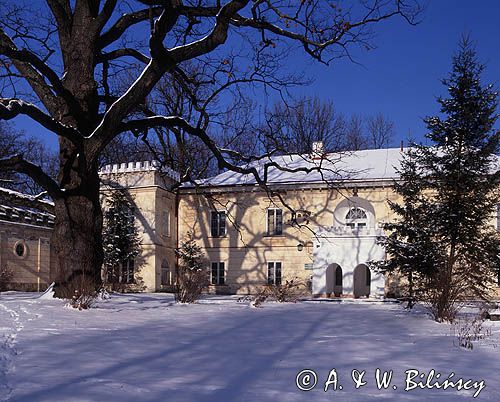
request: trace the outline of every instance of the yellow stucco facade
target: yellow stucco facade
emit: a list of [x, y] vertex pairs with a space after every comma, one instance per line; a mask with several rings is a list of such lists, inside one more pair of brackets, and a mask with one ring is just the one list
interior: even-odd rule
[[[135, 261], [136, 276], [147, 291], [171, 290], [175, 280], [175, 273], [178, 262], [175, 251], [185, 240], [194, 239], [202, 248], [211, 277], [210, 291], [218, 293], [255, 293], [268, 283], [276, 283], [294, 279], [304, 283], [313, 295], [322, 296], [338, 295], [347, 296], [382, 296], [393, 292], [395, 282], [367, 268], [367, 261], [386, 259], [384, 251], [377, 241], [383, 234], [383, 224], [394, 220], [388, 201], [400, 202], [393, 190], [393, 173], [380, 177], [363, 177], [334, 182], [300, 180], [271, 183], [266, 191], [256, 184], [237, 180], [223, 180], [214, 184], [177, 187], [178, 174], [171, 170], [163, 171], [151, 162], [133, 163], [107, 166], [101, 171], [102, 191], [102, 206], [106, 207], [106, 198], [113, 188], [126, 188], [134, 205], [135, 220], [141, 239], [141, 254]], [[5, 218], [0, 215], [0, 265], [14, 268], [15, 274], [13, 282], [20, 288], [43, 290], [52, 279], [55, 261], [50, 245], [50, 225], [37, 224], [32, 218], [17, 221]], [[16, 246], [21, 242], [27, 249], [26, 255], [16, 255]], [[399, 157], [399, 150], [391, 150], [392, 158]], [[491, 225], [497, 225], [497, 216], [492, 216]]]

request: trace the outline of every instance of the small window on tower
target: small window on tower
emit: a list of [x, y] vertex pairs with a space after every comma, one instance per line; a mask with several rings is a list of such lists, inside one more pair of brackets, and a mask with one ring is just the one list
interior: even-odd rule
[[162, 216], [163, 216], [163, 220], [162, 224], [163, 228], [163, 232], [164, 236], [169, 237], [170, 237], [170, 226], [171, 224], [170, 219], [170, 215], [169, 211], [163, 211]]

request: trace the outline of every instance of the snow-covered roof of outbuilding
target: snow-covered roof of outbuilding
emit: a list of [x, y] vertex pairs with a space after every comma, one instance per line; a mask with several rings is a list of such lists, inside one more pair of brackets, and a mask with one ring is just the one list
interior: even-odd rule
[[[400, 165], [402, 153], [400, 148], [390, 148], [386, 149], [365, 150], [326, 154], [321, 158], [308, 155], [297, 155], [275, 156], [242, 166], [243, 167], [255, 167], [261, 177], [263, 177], [265, 163], [273, 162], [288, 170], [282, 170], [275, 167], [269, 167], [267, 180], [267, 184], [319, 183], [339, 181], [368, 181], [391, 180], [398, 177], [396, 170]], [[231, 171], [227, 171], [214, 177], [202, 180], [198, 183], [203, 186], [228, 186], [257, 184], [255, 178], [252, 174], [244, 174]], [[308, 172], [295, 170], [300, 169], [312, 169], [321, 167], [321, 172], [314, 170]]]
[[[38, 203], [50, 206], [55, 205], [52, 201], [48, 199], [21, 193], [7, 188], [0, 187], [0, 221], [16, 222], [38, 226], [44, 226], [53, 227], [55, 215], [42, 211], [36, 208], [33, 208], [21, 205], [16, 205], [16, 201], [22, 202], [23, 200], [27, 202], [37, 200]], [[10, 198], [9, 196], [13, 197], [13, 201], [6, 203], [4, 197]]]

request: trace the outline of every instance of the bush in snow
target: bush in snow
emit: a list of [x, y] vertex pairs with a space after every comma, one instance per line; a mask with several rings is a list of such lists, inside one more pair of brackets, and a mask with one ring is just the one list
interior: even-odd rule
[[252, 307], [259, 307], [263, 303], [269, 299], [274, 300], [280, 303], [289, 302], [297, 302], [301, 296], [307, 293], [307, 284], [297, 278], [292, 278], [294, 279], [286, 280], [280, 284], [273, 284], [265, 285], [259, 293], [255, 296], [251, 302]]
[[491, 336], [491, 329], [484, 326], [485, 319], [480, 311], [480, 313], [472, 319], [467, 317], [457, 319], [453, 325], [453, 329], [456, 340], [455, 344], [466, 349], [472, 350], [474, 346], [473, 342], [480, 341], [485, 339]]
[[65, 294], [64, 297], [69, 300], [69, 305], [79, 310], [88, 309], [92, 307], [99, 297], [100, 291], [96, 289], [96, 284], [92, 277], [82, 274], [73, 277], [67, 286], [64, 287]]
[[0, 267], [0, 292], [8, 290], [9, 285], [13, 277], [13, 273], [12, 270], [5, 266], [6, 267], [1, 266], [3, 267]]
[[181, 247], [175, 251], [180, 260], [177, 270], [175, 290], [175, 297], [177, 302], [186, 303], [192, 303], [199, 299], [202, 292], [209, 284], [209, 278], [208, 265], [203, 256], [201, 248], [193, 239], [181, 243]]
[[297, 278], [293, 278], [295, 279], [285, 280], [285, 282], [278, 285], [267, 285], [265, 290], [270, 298], [275, 300], [280, 303], [287, 302], [297, 302], [300, 296], [301, 296], [305, 293], [307, 286], [304, 282], [301, 281]]

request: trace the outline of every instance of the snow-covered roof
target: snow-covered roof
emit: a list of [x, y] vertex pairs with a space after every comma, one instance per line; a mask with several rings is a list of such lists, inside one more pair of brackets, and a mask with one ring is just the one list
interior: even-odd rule
[[[305, 155], [276, 156], [251, 163], [241, 167], [255, 167], [261, 177], [263, 177], [265, 163], [274, 162], [287, 171], [271, 166], [268, 171], [267, 184], [320, 183], [336, 181], [364, 181], [391, 180], [398, 177], [396, 170], [400, 164], [402, 153], [400, 148], [389, 148], [385, 149], [365, 150], [326, 154], [322, 158]], [[251, 174], [245, 174], [227, 171], [214, 177], [200, 181], [199, 185], [208, 186], [227, 186], [256, 184], [255, 177]], [[293, 171], [299, 169], [312, 169], [321, 167], [321, 172], [314, 170], [309, 172], [301, 171]]]
[[[0, 187], [0, 197], [3, 194], [8, 196], [10, 195], [18, 199], [24, 199], [28, 201], [32, 201], [36, 199], [40, 202], [45, 203], [50, 206], [54, 206], [54, 202], [47, 198], [48, 197], [33, 196], [35, 195], [26, 194], [10, 189], [2, 187]], [[40, 194], [44, 196], [45, 193]]]
[[[35, 208], [30, 208], [24, 206], [0, 203], [0, 221], [15, 222], [40, 226], [45, 226], [52, 227], [54, 224], [54, 215], [46, 212], [41, 211]], [[38, 199], [38, 197], [18, 192], [13, 190], [0, 187], [0, 199], [2, 193], [8, 196], [12, 196], [16, 199], [31, 201], [36, 198], [38, 202], [45, 203], [49, 206], [53, 206], [54, 204], [51, 200], [45, 199]]]
[[[377, 149], [353, 151], [326, 154], [321, 157], [314, 157], [310, 155], [297, 155], [275, 156], [240, 166], [244, 168], [255, 168], [260, 178], [264, 178], [264, 166], [269, 163], [275, 163], [285, 170], [272, 166], [268, 168], [267, 184], [307, 184], [339, 182], [362, 182], [391, 181], [399, 178], [398, 172], [403, 155], [408, 148], [387, 148], [385, 149]], [[253, 185], [257, 184], [253, 174], [248, 174], [226, 171], [214, 177], [198, 181], [200, 186], [224, 186]], [[496, 160], [492, 167], [492, 171], [500, 171], [500, 156], [496, 156]], [[301, 171], [297, 169], [316, 169], [320, 166], [321, 170]], [[182, 187], [193, 187], [190, 183]]]

